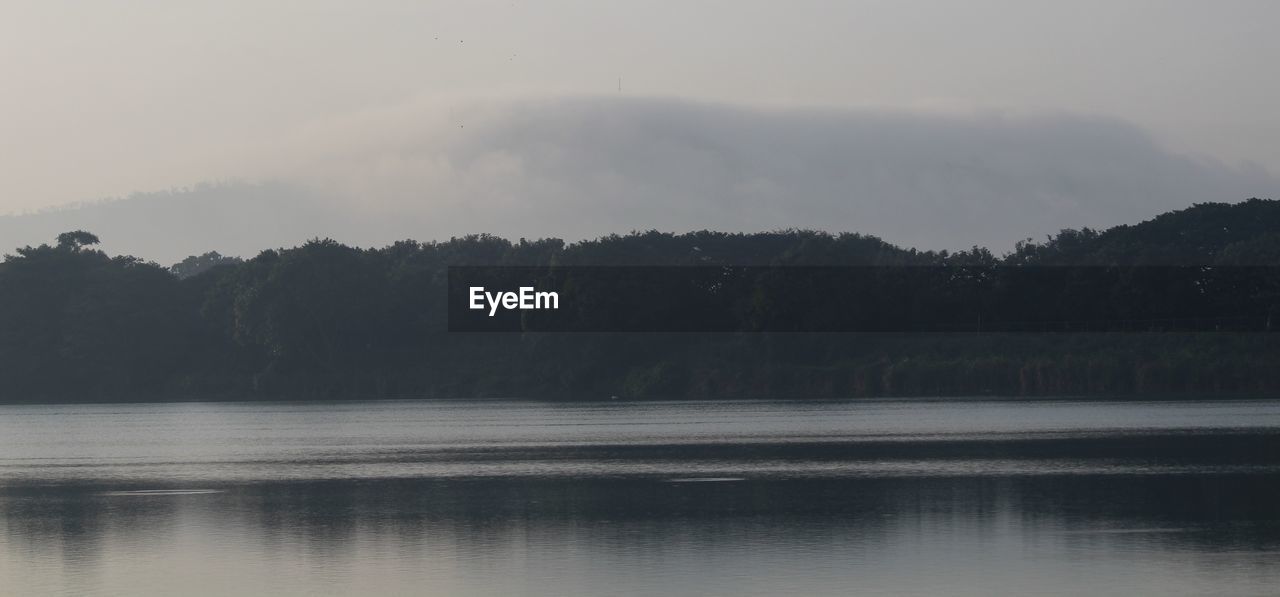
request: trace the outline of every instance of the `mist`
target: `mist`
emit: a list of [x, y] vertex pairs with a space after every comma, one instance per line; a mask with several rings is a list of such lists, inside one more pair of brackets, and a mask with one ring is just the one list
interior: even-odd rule
[[1144, 220], [1161, 212], [1203, 202], [1229, 202], [1276, 195], [1277, 179], [1260, 166], [1234, 166], [1165, 149], [1140, 127], [1118, 119], [1063, 113], [958, 113], [763, 107], [657, 98], [570, 97], [566, 98], [398, 106], [308, 128], [304, 134], [245, 149], [235, 170], [246, 173], [245, 182], [208, 184], [34, 214], [0, 217], [0, 237], [9, 247], [46, 241], [62, 230], [84, 228], [101, 235], [106, 249], [167, 263], [208, 250], [244, 255], [321, 236], [372, 247], [405, 238], [432, 240], [472, 233], [491, 233], [512, 238], [553, 236], [573, 240], [644, 229], [750, 231], [795, 228], [860, 232], [921, 249], [957, 249], [982, 244], [1000, 252], [1029, 237], [1038, 239], [1067, 227], [1101, 227]]

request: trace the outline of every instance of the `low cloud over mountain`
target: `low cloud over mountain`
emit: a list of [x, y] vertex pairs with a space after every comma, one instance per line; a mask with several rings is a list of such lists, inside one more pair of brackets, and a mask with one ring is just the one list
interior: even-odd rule
[[46, 241], [63, 229], [86, 228], [102, 236], [107, 249], [167, 262], [209, 250], [243, 254], [326, 235], [352, 244], [381, 245], [400, 238], [435, 239], [481, 231], [512, 237], [557, 236], [576, 239], [636, 229], [749, 231], [793, 227], [870, 233], [899, 244], [924, 248], [961, 248], [980, 243], [1001, 251], [1026, 236], [1042, 236], [1065, 227], [1103, 226], [1138, 220], [1192, 203], [1277, 195], [1278, 180], [1258, 167], [1237, 167], [1168, 152], [1143, 131], [1119, 120], [1065, 115], [957, 115], [821, 109], [769, 109], [657, 99], [578, 98], [454, 106], [405, 106], [314, 126], [296, 137], [245, 149], [237, 170], [270, 183], [213, 185], [31, 215], [0, 217], [0, 237], [7, 247]]

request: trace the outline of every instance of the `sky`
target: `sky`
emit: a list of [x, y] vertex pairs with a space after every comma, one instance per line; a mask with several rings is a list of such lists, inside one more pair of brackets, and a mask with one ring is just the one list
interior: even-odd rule
[[[730, 200], [714, 189], [751, 187], [800, 206], [831, 188], [844, 166], [780, 168], [758, 177], [776, 134], [818, 163], [832, 150], [855, 169], [886, 159], [873, 147], [896, 144], [898, 161], [878, 169], [882, 184], [863, 186], [861, 218], [871, 211], [896, 211], [900, 203], [872, 196], [883, 189], [956, 182], [935, 172], [950, 155], [991, 176], [1023, 180], [1027, 186], [987, 185], [969, 193], [1061, 191], [1053, 211], [1081, 216], [1065, 225], [1093, 224], [1172, 205], [1157, 198], [1170, 184], [1149, 178], [1179, 163], [1221, 184], [1196, 187], [1206, 201], [1275, 195], [1280, 157], [1280, 79], [1273, 74], [1280, 38], [1269, 29], [1280, 20], [1280, 3], [1264, 0], [1185, 1], [893, 0], [760, 0], [656, 2], [548, 1], [189, 1], [87, 2], [0, 0], [0, 215], [220, 181], [284, 181], [356, 210], [396, 213], [415, 206], [466, 231], [489, 222], [457, 206], [472, 202], [493, 209], [540, 210], [540, 193], [595, 194], [611, 213], [629, 214], [638, 223], [674, 227], [685, 221], [656, 218], [616, 163], [555, 164], [544, 155], [661, 158], [664, 143], [689, 152], [721, 145], [710, 184], [670, 160], [622, 169], [690, 184], [654, 186], [717, 212]], [[1114, 144], [1136, 160], [1132, 182], [1093, 158]], [[745, 228], [785, 227], [787, 218], [730, 217], [724, 224]], [[550, 119], [573, 131], [591, 125], [619, 135], [569, 134], [528, 119]], [[1079, 167], [1009, 160], [1022, 149]], [[831, 126], [805, 125], [808, 137], [798, 138], [785, 125], [827, 117]], [[985, 241], [992, 233], [976, 230], [945, 242]], [[938, 231], [923, 228], [899, 238], [925, 242]], [[603, 219], [598, 234], [616, 231], [628, 221]], [[1079, 206], [1124, 202], [1123, 209], [1087, 211]], [[844, 130], [858, 140], [815, 136], [825, 130]], [[1058, 166], [1084, 178], [1064, 185]], [[929, 140], [936, 133], [951, 153], [940, 154]], [[831, 225], [849, 229], [863, 220], [837, 220]], [[714, 216], [689, 220], [716, 228]]]

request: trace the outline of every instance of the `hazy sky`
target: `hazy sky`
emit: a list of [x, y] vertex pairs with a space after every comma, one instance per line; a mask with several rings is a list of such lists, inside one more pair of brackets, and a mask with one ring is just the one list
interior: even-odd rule
[[423, 120], [465, 136], [465, 118], [474, 100], [612, 96], [689, 99], [787, 110], [814, 107], [986, 117], [992, 114], [1105, 117], [1146, 131], [1162, 149], [1242, 168], [1247, 161], [1280, 173], [1280, 82], [1274, 61], [1280, 56], [1280, 3], [1269, 0], [1080, 0], [798, 1], [758, 0], [654, 2], [554, 1], [360, 1], [78, 2], [1, 0], [0, 5], [0, 214], [228, 178], [312, 178], [307, 164], [326, 163], [314, 140], [351, 145], [412, 144], [409, 134], [434, 135]]

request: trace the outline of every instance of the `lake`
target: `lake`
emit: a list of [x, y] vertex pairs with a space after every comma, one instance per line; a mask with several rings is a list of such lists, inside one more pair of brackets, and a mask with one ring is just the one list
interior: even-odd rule
[[1144, 595], [1275, 595], [1280, 589], [1280, 401], [1178, 401], [1158, 402], [915, 400], [842, 402], [610, 402], [583, 404], [411, 401], [0, 406], [0, 594], [25, 595], [558, 595]]

